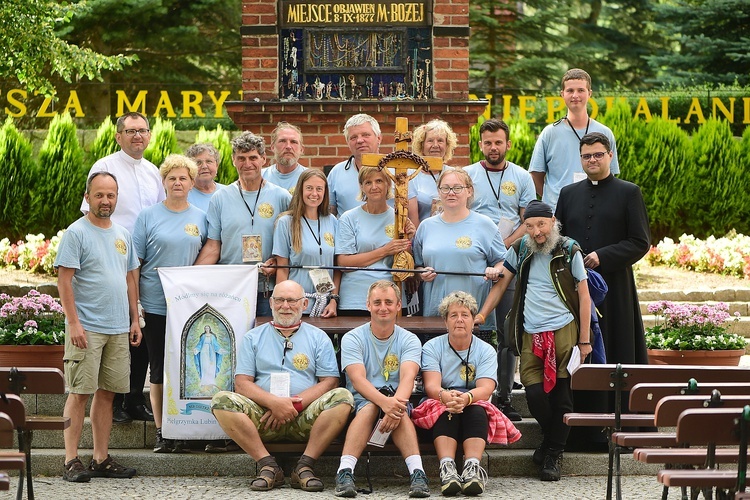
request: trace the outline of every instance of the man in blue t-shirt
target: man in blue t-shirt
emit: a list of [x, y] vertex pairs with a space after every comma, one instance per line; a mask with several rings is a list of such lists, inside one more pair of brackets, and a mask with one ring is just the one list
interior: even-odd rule
[[314, 326], [300, 322], [308, 301], [301, 286], [295, 282], [289, 280], [278, 283], [271, 298], [273, 321], [246, 332], [239, 352], [235, 377], [235, 392], [219, 391], [212, 399], [211, 408], [218, 422], [227, 434], [256, 461], [260, 474], [250, 482], [250, 488], [260, 492], [284, 485], [284, 473], [263, 443], [271, 441], [286, 440], [308, 443], [291, 476], [291, 486], [306, 491], [323, 491], [323, 482], [313, 474], [316, 460], [345, 426], [354, 404], [352, 394], [346, 389], [339, 387], [339, 372], [332, 343], [326, 333]]
[[[69, 227], [62, 237], [54, 265], [58, 272], [58, 290], [66, 319], [65, 346], [65, 378], [69, 393], [62, 416], [70, 418], [71, 424], [64, 432], [65, 449], [64, 480], [74, 482], [88, 482], [93, 477], [129, 478], [136, 474], [135, 469], [120, 465], [108, 453], [115, 393], [128, 393], [130, 389], [130, 361], [129, 346], [139, 346], [142, 337], [138, 319], [136, 282], [139, 264], [130, 233], [123, 227], [111, 221], [117, 203], [118, 185], [115, 176], [107, 171], [97, 171], [88, 178], [85, 196], [88, 212]], [[92, 461], [86, 469], [77, 455], [87, 403], [93, 393], [90, 413], [94, 439]]]
[[353, 473], [359, 457], [364, 450], [376, 427], [381, 434], [393, 434], [394, 442], [404, 457], [410, 476], [410, 497], [429, 497], [430, 495], [421, 459], [415, 427], [409, 417], [408, 401], [413, 389], [415, 378], [419, 371], [421, 358], [421, 344], [416, 335], [396, 325], [396, 317], [401, 308], [401, 296], [398, 286], [389, 280], [378, 280], [370, 285], [367, 295], [366, 306], [371, 315], [371, 321], [346, 333], [341, 340], [341, 365], [347, 376], [347, 385], [354, 397], [356, 414], [348, 429], [336, 478], [335, 496], [353, 497], [357, 494]]

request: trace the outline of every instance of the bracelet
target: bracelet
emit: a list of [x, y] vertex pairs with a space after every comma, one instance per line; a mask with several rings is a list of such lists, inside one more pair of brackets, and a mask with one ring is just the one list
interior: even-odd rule
[[438, 399], [441, 404], [445, 404], [444, 403], [442, 399], [442, 394], [445, 389], [441, 388], [438, 394]]
[[473, 394], [469, 391], [467, 391], [468, 399], [469, 397], [469, 402], [467, 406], [473, 404], [474, 400]]
[[336, 300], [338, 304], [340, 301], [340, 295], [338, 294], [331, 294], [330, 296], [330, 300]]
[[577, 345], [591, 345], [591, 342], [578, 342]]
[[477, 313], [476, 316], [477, 318], [481, 318], [480, 319], [481, 324], [484, 324], [486, 320], [485, 316], [480, 313]]

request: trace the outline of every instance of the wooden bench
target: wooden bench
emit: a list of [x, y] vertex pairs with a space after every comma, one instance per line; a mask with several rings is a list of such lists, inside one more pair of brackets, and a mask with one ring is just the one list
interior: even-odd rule
[[613, 481], [616, 485], [615, 495], [618, 500], [622, 499], [620, 473], [620, 455], [621, 447], [613, 441], [612, 436], [615, 432], [620, 432], [623, 426], [634, 427], [653, 427], [653, 414], [622, 414], [622, 396], [639, 383], [676, 383], [687, 384], [688, 379], [695, 378], [701, 383], [726, 382], [750, 382], [750, 370], [737, 367], [723, 367], [654, 365], [608, 364], [587, 364], [579, 367], [571, 376], [571, 390], [614, 391], [615, 413], [569, 413], [564, 416], [564, 422], [570, 426], [599, 426], [607, 429], [609, 456], [607, 484], [607, 500], [612, 500]]
[[[65, 394], [65, 383], [62, 371], [55, 368], [20, 368], [0, 367], [0, 393], [7, 394]], [[38, 430], [56, 430], [63, 431], [70, 426], [70, 418], [61, 416], [50, 416], [26, 415], [25, 422], [17, 427], [19, 446], [19, 451], [24, 453], [26, 458], [26, 471], [28, 499], [34, 500], [31, 461], [31, 455], [33, 431]]]
[[746, 476], [748, 429], [750, 425], [750, 405], [743, 408], [697, 409], [687, 409], [680, 416], [677, 423], [677, 440], [685, 444], [706, 446], [710, 449], [720, 445], [739, 445], [737, 466], [735, 470], [705, 469], [673, 469], [663, 470], [658, 473], [657, 480], [668, 487], [691, 487], [696, 498], [695, 489], [702, 489], [706, 498], [711, 498], [713, 489], [717, 489], [720, 498], [728, 498], [736, 492], [744, 492]]
[[[13, 447], [13, 437], [14, 431], [18, 430], [19, 426], [23, 426], [26, 416], [26, 410], [23, 402], [17, 395], [12, 395], [0, 394], [0, 443], [4, 449]], [[23, 472], [26, 464], [26, 458], [24, 453], [20, 452], [0, 452], [0, 469], [4, 470], [9, 469], [19, 471], [19, 481], [17, 494], [17, 498], [21, 500], [23, 496], [23, 484], [24, 476]], [[9, 489], [10, 485], [8, 478], [7, 488], [4, 485], [4, 481], [0, 482], [0, 489]]]

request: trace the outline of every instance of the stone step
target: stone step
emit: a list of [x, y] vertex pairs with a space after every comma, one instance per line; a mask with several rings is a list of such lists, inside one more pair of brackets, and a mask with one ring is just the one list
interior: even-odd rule
[[[256, 468], [253, 459], [244, 453], [207, 454], [203, 452], [184, 454], [156, 454], [149, 450], [118, 449], [112, 448], [109, 453], [124, 465], [135, 467], [141, 476], [239, 476], [238, 480], [255, 475]], [[531, 462], [531, 449], [506, 449], [492, 445], [485, 452], [483, 465], [491, 477], [514, 476], [536, 477], [539, 469]], [[605, 453], [571, 453], [564, 454], [563, 474], [606, 476], [608, 460]], [[32, 456], [32, 470], [34, 475], [51, 476], [61, 476], [65, 453], [63, 449], [35, 449]], [[402, 478], [407, 482], [408, 474], [401, 456], [372, 454], [369, 465], [372, 478]], [[623, 454], [621, 458], [623, 475], [655, 475], [662, 466], [657, 464], [643, 464], [635, 461], [631, 454]], [[329, 488], [332, 484], [341, 457], [332, 455], [324, 455], [316, 463], [316, 472]], [[427, 454], [422, 457], [426, 473], [432, 479], [437, 479], [439, 462], [435, 454]], [[299, 457], [290, 455], [281, 455], [276, 457], [287, 478]], [[362, 487], [366, 485], [366, 455], [359, 459], [355, 473]], [[79, 456], [87, 465], [91, 457], [91, 450], [82, 448]]]

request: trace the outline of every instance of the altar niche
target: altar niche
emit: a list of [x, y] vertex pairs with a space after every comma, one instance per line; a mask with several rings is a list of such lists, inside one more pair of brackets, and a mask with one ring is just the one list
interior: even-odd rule
[[[433, 98], [433, 89], [431, 29], [431, 3], [426, 1], [377, 3], [356, 0], [352, 3], [308, 4], [297, 2], [281, 2], [279, 50], [279, 98], [283, 101], [310, 100], [425, 100]], [[371, 11], [373, 15], [364, 20], [345, 20]], [[321, 5], [326, 7], [325, 12], [321, 11]]]

